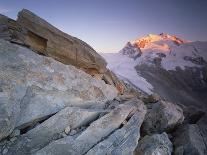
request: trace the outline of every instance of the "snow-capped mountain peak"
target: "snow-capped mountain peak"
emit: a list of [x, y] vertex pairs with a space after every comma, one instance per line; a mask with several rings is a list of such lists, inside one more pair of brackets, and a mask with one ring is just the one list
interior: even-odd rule
[[182, 68], [180, 69], [185, 69], [185, 67], [192, 67], [196, 66], [199, 67], [207, 64], [207, 53], [205, 52], [207, 48], [207, 44], [204, 42], [193, 42], [182, 39], [179, 38], [173, 35], [171, 35], [162, 33], [158, 35], [152, 34], [150, 34], [144, 37], [137, 39], [126, 44], [124, 48], [119, 52], [123, 54], [123, 55], [127, 55], [131, 58], [135, 58], [134, 59], [137, 63], [137, 65], [143, 65], [141, 64], [150, 65], [154, 65], [158, 67], [161, 67], [167, 70], [175, 70], [177, 66], [178, 67]]
[[[133, 41], [128, 42], [124, 47], [119, 53], [109, 54], [102, 54], [108, 63], [108, 67], [123, 79], [127, 80], [143, 91], [149, 94], [153, 92], [153, 87], [148, 80], [141, 76], [140, 72], [148, 68], [152, 69], [152, 71], [157, 70], [160, 72], [177, 72], [177, 70], [184, 72], [188, 70], [199, 70], [204, 71], [202, 68], [206, 68], [207, 64], [207, 42], [193, 42], [184, 40], [172, 35], [162, 33], [158, 35], [150, 34], [146, 36]], [[203, 72], [199, 76], [203, 77]]]
[[133, 45], [140, 48], [144, 48], [150, 44], [155, 43], [153, 42], [158, 42], [156, 43], [161, 42], [159, 43], [166, 42], [171, 42], [177, 45], [178, 45], [189, 42], [190, 41], [186, 41], [177, 37], [176, 36], [162, 33], [158, 35], [154, 34], [150, 34], [141, 38], [137, 39], [138, 40], [132, 41], [132, 43]]

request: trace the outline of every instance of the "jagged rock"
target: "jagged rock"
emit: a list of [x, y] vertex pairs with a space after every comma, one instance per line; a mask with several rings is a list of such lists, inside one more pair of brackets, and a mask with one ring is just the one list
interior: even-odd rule
[[174, 128], [177, 125], [183, 122], [184, 118], [182, 109], [178, 106], [172, 103], [163, 101], [158, 102], [153, 104], [152, 105], [151, 109], [148, 109], [148, 111], [146, 115], [146, 117], [142, 126], [142, 130], [144, 134], [161, 133], [165, 131], [166, 130], [170, 130]]
[[42, 120], [68, 106], [80, 106], [84, 107], [94, 105], [101, 105], [107, 101], [111, 100], [117, 96], [117, 91], [115, 87], [105, 84], [104, 81], [94, 79], [89, 75], [82, 71], [77, 69], [74, 67], [69, 65], [65, 65], [50, 58], [39, 55], [28, 49], [18, 45], [13, 44], [3, 40], [0, 40], [0, 103], [0, 118], [1, 116], [0, 125], [0, 140], [10, 134], [15, 127], [22, 128], [32, 123]]
[[207, 151], [207, 114], [205, 114], [197, 123], [197, 124], [199, 128], [200, 133], [204, 141], [206, 148]]
[[16, 155], [27, 154], [31, 153], [32, 150], [38, 150], [42, 148], [48, 144], [50, 142], [51, 142], [54, 137], [64, 131], [66, 127], [70, 126], [71, 129], [74, 129], [84, 125], [86, 125], [91, 122], [97, 118], [101, 111], [84, 109], [68, 107], [65, 108], [44, 122], [20, 137], [17, 141], [11, 148], [8, 153], [10, 155], [14, 154]]
[[92, 147], [115, 130], [116, 130], [132, 111], [136, 109], [135, 106], [129, 105], [120, 105], [120, 106], [113, 110], [108, 114], [105, 115], [99, 119], [90, 124], [90, 126], [84, 131], [75, 139], [72, 139], [69, 137], [64, 138], [51, 143], [47, 146], [36, 153], [35, 155], [40, 155], [47, 154], [56, 155], [60, 154], [65, 155], [63, 154], [77, 155], [81, 155], [86, 153]]
[[16, 129], [11, 133], [10, 137], [16, 137], [20, 135], [20, 130]]
[[197, 107], [189, 105], [190, 106], [179, 105], [182, 106], [183, 111], [185, 118], [184, 123], [189, 124], [196, 124], [205, 114], [205, 109], [201, 109]]
[[188, 124], [183, 126], [182, 126], [178, 128], [174, 134], [174, 143], [173, 143], [175, 147], [175, 155], [206, 155], [207, 152], [203, 137], [202, 136], [199, 130], [199, 127], [195, 124]]
[[70, 126], [67, 126], [64, 131], [66, 135], [67, 134], [68, 135], [69, 134], [71, 130]]
[[155, 103], [159, 101], [160, 100], [160, 96], [159, 95], [154, 93], [155, 94], [152, 94], [142, 98], [142, 100], [146, 103]]
[[106, 154], [117, 155], [133, 155], [135, 149], [137, 145], [140, 135], [140, 127], [144, 119], [144, 117], [146, 113], [146, 107], [141, 103], [137, 103], [138, 105], [138, 109], [136, 113], [132, 116], [128, 122], [124, 123], [123, 122], [124, 126], [120, 129], [119, 129], [112, 134], [106, 139], [99, 143], [90, 150], [88, 151], [86, 155], [95, 155], [93, 154], [100, 155]]
[[3, 32], [0, 37], [17, 43], [19, 42], [31, 48], [35, 51], [42, 54], [52, 57], [57, 60], [63, 63], [67, 64], [71, 64], [85, 70], [92, 70], [96, 73], [102, 73], [106, 71], [106, 61], [91, 47], [86, 43], [77, 38], [71, 36], [59, 30], [47, 22], [28, 10], [24, 9], [19, 12], [17, 21], [12, 20], [4, 16], [1, 16], [0, 32]]
[[171, 154], [173, 147], [171, 141], [169, 139], [167, 134], [165, 133], [161, 133], [163, 134], [155, 134], [151, 136], [149, 136], [147, 135], [140, 140], [137, 148], [136, 151], [135, 155], [171, 155]]

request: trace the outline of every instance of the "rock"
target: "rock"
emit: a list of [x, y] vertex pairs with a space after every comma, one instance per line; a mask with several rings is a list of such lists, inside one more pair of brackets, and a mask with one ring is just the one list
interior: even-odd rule
[[140, 127], [144, 119], [144, 117], [146, 113], [146, 108], [143, 103], [138, 103], [138, 109], [136, 113], [130, 118], [128, 122], [125, 120], [126, 123], [122, 123], [124, 126], [121, 128], [117, 130], [106, 139], [102, 141], [95, 146], [90, 150], [88, 151], [86, 155], [95, 155], [93, 154], [100, 155], [106, 154], [117, 155], [133, 155], [135, 149], [137, 145], [140, 135]]
[[[197, 124], [199, 128], [200, 133], [204, 141], [206, 148], [207, 146], [207, 112], [197, 123]], [[206, 149], [207, 151], [207, 148]]]
[[174, 152], [174, 155], [184, 155], [184, 149], [181, 145], [181, 147], [176, 148]]
[[143, 103], [155, 103], [159, 101], [160, 100], [160, 96], [159, 95], [154, 93], [154, 94], [149, 95], [146, 97], [145, 97], [141, 99], [145, 102]]
[[12, 143], [16, 141], [17, 139], [17, 137], [13, 137], [11, 138], [10, 139], [10, 140]]
[[8, 149], [6, 147], [2, 152], [3, 155], [5, 155], [8, 151]]
[[20, 130], [16, 129], [11, 133], [10, 137], [16, 137], [20, 135]]
[[96, 144], [104, 138], [106, 137], [120, 126], [122, 122], [126, 119], [130, 112], [132, 112], [135, 108], [134, 106], [128, 105], [120, 105], [120, 106], [110, 112], [92, 123], [90, 125], [86, 130], [81, 133], [77, 138], [73, 140], [69, 137], [64, 138], [51, 143], [47, 146], [36, 153], [35, 155], [49, 154], [53, 155], [64, 154], [76, 155], [80, 155], [84, 154], [89, 150]]
[[0, 140], [8, 136], [16, 126], [21, 129], [42, 120], [68, 106], [88, 107], [92, 105], [104, 105], [105, 102], [112, 100], [117, 96], [117, 91], [115, 87], [105, 84], [103, 81], [94, 79], [89, 75], [82, 71], [77, 69], [74, 67], [69, 65], [65, 65], [50, 58], [39, 55], [28, 49], [18, 45], [13, 44], [3, 40], [0, 40], [0, 86], [1, 90], [0, 95], [0, 118], [1, 116], [0, 125]]
[[19, 43], [29, 47], [38, 53], [52, 57], [57, 60], [65, 64], [70, 64], [76, 66], [85, 70], [94, 70], [95, 73], [104, 73], [106, 70], [106, 62], [93, 48], [83, 41], [79, 39], [69, 35], [59, 30], [47, 22], [28, 10], [24, 9], [19, 12], [17, 21], [12, 20], [3, 16], [1, 21], [3, 21], [1, 28], [3, 33], [0, 37], [16, 43]]
[[137, 96], [134, 94], [126, 93], [122, 95], [118, 95], [117, 98], [118, 96], [118, 100], [122, 101], [126, 101], [134, 98]]
[[197, 107], [189, 105], [187, 106], [183, 105], [179, 105], [182, 107], [185, 118], [184, 123], [189, 124], [196, 124], [205, 114], [205, 109], [201, 109]]
[[[8, 93], [0, 92], [0, 123], [0, 140], [1, 140], [6, 137], [10, 134], [12, 133], [12, 131], [15, 127], [15, 118], [17, 115], [17, 113], [15, 111], [15, 102], [10, 100], [9, 99], [9, 95]], [[1, 86], [1, 79], [0, 81], [0, 88]], [[1, 77], [1, 72], [0, 73], [0, 79]], [[1, 66], [0, 69], [1, 70]]]
[[70, 130], [72, 131], [68, 134], [71, 136], [75, 135], [77, 132], [76, 130]]
[[158, 134], [150, 135], [152, 136], [147, 135], [140, 140], [137, 148], [136, 151], [135, 155], [171, 155], [173, 147], [173, 146], [166, 133], [161, 133], [163, 134]]
[[199, 128], [196, 124], [186, 124], [188, 125], [184, 125], [178, 128], [174, 134], [174, 141], [173, 143], [175, 147], [175, 155], [181, 155], [179, 154], [186, 155], [206, 155], [207, 152], [203, 137], [202, 136], [200, 133]]
[[86, 125], [96, 119], [100, 113], [100, 111], [91, 110], [78, 108], [66, 107], [66, 108], [62, 110], [44, 122], [20, 137], [17, 142], [13, 145], [9, 151], [9, 154], [26, 154], [31, 153], [32, 150], [38, 150], [50, 143], [54, 136], [55, 136], [63, 132], [69, 125], [71, 129], [73, 129], [77, 128], [83, 125]]
[[182, 109], [178, 106], [172, 103], [163, 101], [158, 102], [153, 104], [152, 105], [151, 109], [148, 109], [148, 111], [146, 115], [146, 117], [142, 126], [142, 130], [144, 134], [162, 133], [163, 132], [166, 130], [172, 130], [175, 126], [180, 124], [183, 122], [184, 118]]
[[71, 130], [70, 126], [67, 126], [64, 131], [66, 135], [67, 134], [68, 135], [69, 134]]

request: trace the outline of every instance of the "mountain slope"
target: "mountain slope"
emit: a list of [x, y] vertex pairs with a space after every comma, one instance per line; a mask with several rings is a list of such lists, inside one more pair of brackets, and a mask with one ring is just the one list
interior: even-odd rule
[[[207, 42], [194, 42], [183, 40], [177, 37], [166, 34], [154, 35], [151, 34], [147, 36], [128, 43], [126, 45], [119, 53], [111, 54], [103, 54], [108, 63], [108, 67], [112, 70], [119, 75], [124, 75], [123, 77], [127, 79], [140, 89], [145, 92], [149, 94], [155, 92], [161, 95], [165, 99], [175, 102], [187, 105], [195, 105], [199, 107], [206, 107], [205, 101], [207, 100]], [[134, 74], [128, 74], [129, 69], [133, 70]], [[143, 85], [148, 89], [143, 89]], [[110, 61], [114, 59], [117, 61]], [[137, 80], [139, 79], [145, 79], [143, 80]]]

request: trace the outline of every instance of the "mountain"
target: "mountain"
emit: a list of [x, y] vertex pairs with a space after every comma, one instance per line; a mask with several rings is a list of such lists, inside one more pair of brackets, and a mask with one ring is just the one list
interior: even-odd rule
[[[145, 41], [139, 45], [138, 43], [128, 43], [123, 50], [116, 54], [112, 55], [107, 55], [107, 60], [114, 63], [109, 64], [116, 74], [106, 68], [106, 63], [105, 59], [86, 43], [57, 29], [46, 21], [28, 10], [23, 9], [18, 15], [18, 19], [16, 21], [0, 14], [0, 155], [104, 155], [108, 154], [113, 155], [134, 155], [153, 154], [170, 155], [172, 154], [205, 155], [207, 150], [206, 148], [207, 138], [206, 126], [207, 116], [205, 112], [195, 108], [185, 107], [165, 100], [158, 95], [152, 94], [157, 89], [151, 82], [154, 80], [148, 82], [142, 75], [138, 75], [137, 72], [143, 64], [139, 65], [138, 60], [141, 60], [144, 54], [142, 50], [154, 42]], [[164, 70], [169, 71], [161, 67], [161, 63], [154, 63], [152, 56], [146, 66], [157, 68]], [[202, 64], [205, 59], [200, 58], [201, 64], [197, 63], [192, 67], [202, 69]], [[174, 42], [178, 45], [185, 44], [184, 42], [174, 37]], [[139, 92], [136, 88], [140, 88], [147, 93]], [[159, 58], [163, 58], [164, 51]], [[150, 75], [154, 75], [152, 71]]]
[[133, 41], [127, 43], [122, 50], [119, 51], [119, 53], [108, 54], [102, 54], [108, 63], [108, 67], [124, 80], [130, 82], [135, 86], [142, 91], [149, 94], [153, 93], [157, 93], [161, 95], [164, 99], [181, 104], [188, 105], [194, 105], [201, 108], [206, 108], [207, 106], [205, 102], [207, 99], [207, 42], [202, 42], [198, 41], [194, 42], [178, 38], [178, 37], [162, 33], [158, 35], [150, 34], [146, 36]]

